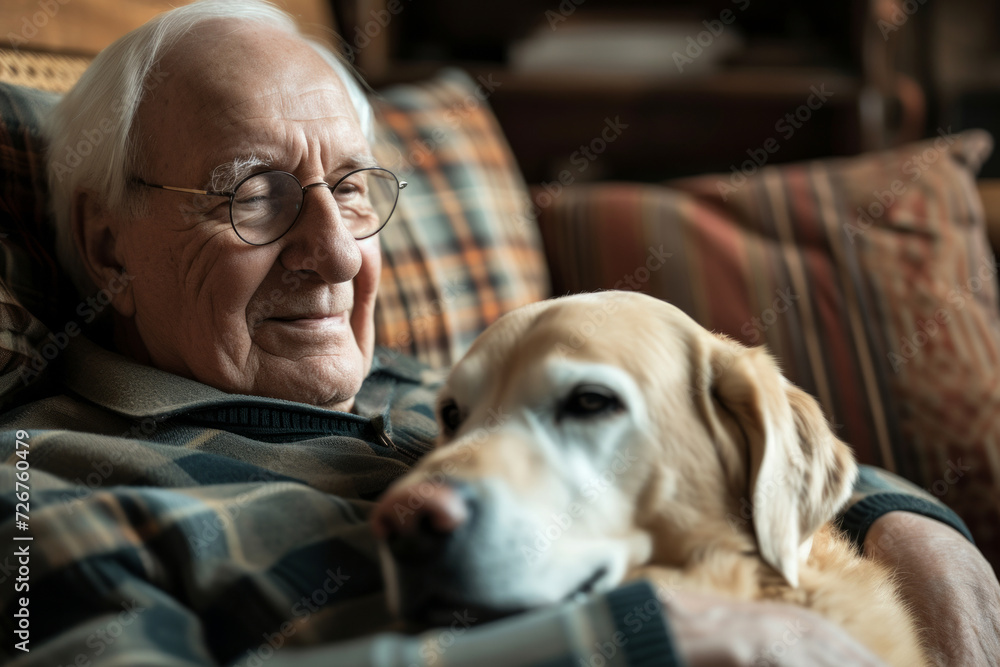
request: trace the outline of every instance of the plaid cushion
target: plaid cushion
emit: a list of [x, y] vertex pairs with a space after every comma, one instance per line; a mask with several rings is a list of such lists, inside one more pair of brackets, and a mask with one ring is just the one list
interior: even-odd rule
[[997, 307], [996, 267], [985, 237], [983, 216], [973, 177], [991, 150], [990, 136], [977, 130], [872, 155], [765, 168], [744, 181], [727, 173], [675, 182], [668, 187], [615, 184], [570, 188], [543, 210], [539, 221], [551, 267], [555, 294], [612, 287], [640, 290], [675, 303], [703, 325], [752, 345], [767, 344], [789, 377], [820, 400], [840, 437], [852, 445], [862, 462], [878, 465], [913, 480], [958, 511], [994, 565], [1000, 566], [1000, 380], [1000, 314]]
[[62, 332], [67, 324], [66, 316], [75, 309], [75, 292], [59, 269], [54, 256], [54, 234], [48, 223], [45, 202], [46, 185], [43, 149], [38, 129], [40, 117], [57, 99], [56, 95], [0, 82], [0, 229], [0, 407], [46, 376], [36, 371], [58, 361], [60, 336], [49, 337], [49, 331]]
[[384, 265], [376, 313], [377, 342], [389, 349], [414, 356], [434, 367], [446, 366], [459, 357], [483, 329], [508, 310], [548, 297], [547, 269], [527, 191], [509, 147], [493, 115], [484, 101], [489, 92], [458, 70], [448, 70], [429, 83], [394, 87], [382, 93], [378, 109], [381, 119], [377, 159], [409, 183], [390, 222], [380, 234]]

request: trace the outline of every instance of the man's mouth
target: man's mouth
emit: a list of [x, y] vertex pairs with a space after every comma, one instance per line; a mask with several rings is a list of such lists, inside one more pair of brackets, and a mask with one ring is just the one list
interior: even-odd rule
[[350, 312], [347, 310], [332, 314], [326, 313], [310, 313], [268, 318], [269, 320], [285, 324], [314, 328], [321, 328], [333, 326], [341, 326], [349, 323], [349, 318]]
[[324, 336], [343, 332], [350, 328], [350, 317], [351, 311], [347, 309], [336, 313], [320, 312], [299, 313], [268, 318], [262, 324], [276, 326], [290, 334], [306, 335], [310, 338], [317, 335]]

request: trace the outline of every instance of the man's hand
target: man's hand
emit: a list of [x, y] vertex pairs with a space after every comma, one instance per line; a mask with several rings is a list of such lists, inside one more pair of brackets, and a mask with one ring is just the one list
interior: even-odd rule
[[905, 600], [912, 606], [919, 626], [925, 631], [932, 665], [1000, 665], [1000, 584], [990, 565], [976, 548], [956, 530], [936, 520], [905, 512], [890, 512], [879, 518], [868, 531], [864, 545], [864, 553], [896, 570]]
[[775, 667], [802, 665], [821, 667], [841, 667], [845, 665], [860, 667], [876, 667], [884, 664], [838, 626], [803, 608], [787, 604], [768, 602], [745, 602], [704, 594], [672, 591], [663, 594], [669, 626], [675, 638], [679, 652], [690, 667], [753, 667], [764, 664]]

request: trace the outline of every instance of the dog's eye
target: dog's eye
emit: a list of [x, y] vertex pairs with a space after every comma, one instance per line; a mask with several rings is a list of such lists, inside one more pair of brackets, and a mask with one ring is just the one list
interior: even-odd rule
[[560, 410], [561, 416], [580, 418], [593, 417], [608, 413], [619, 411], [624, 407], [616, 394], [606, 387], [595, 385], [582, 385], [575, 388], [562, 405]]
[[462, 419], [460, 410], [456, 402], [452, 400], [448, 400], [442, 404], [439, 410], [439, 418], [445, 432], [449, 434], [454, 432], [460, 424]]

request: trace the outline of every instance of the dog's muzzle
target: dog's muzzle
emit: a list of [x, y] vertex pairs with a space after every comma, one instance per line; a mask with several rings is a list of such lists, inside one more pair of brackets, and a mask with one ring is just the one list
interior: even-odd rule
[[451, 620], [454, 613], [468, 612], [482, 620], [501, 617], [523, 610], [519, 608], [488, 607], [477, 601], [483, 597], [484, 579], [482, 569], [484, 555], [472, 551], [488, 541], [481, 539], [484, 510], [480, 492], [467, 482], [452, 478], [395, 488], [383, 497], [373, 512], [372, 521], [377, 535], [381, 538], [391, 560], [384, 569], [389, 586], [395, 586], [399, 615], [408, 620], [432, 625]]

